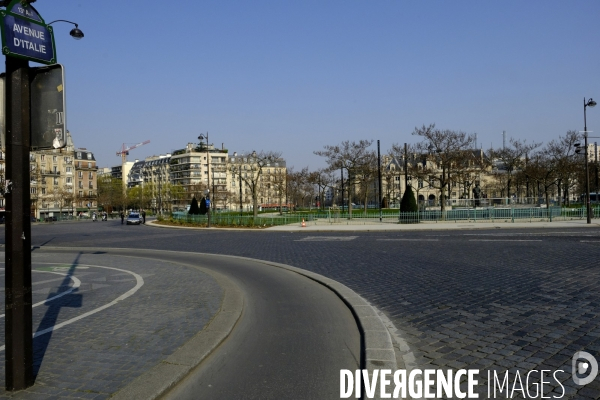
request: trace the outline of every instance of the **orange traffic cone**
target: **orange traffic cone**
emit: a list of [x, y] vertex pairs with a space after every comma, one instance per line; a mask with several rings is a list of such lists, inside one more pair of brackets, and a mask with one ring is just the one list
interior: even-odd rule
[[306, 224], [303, 218], [302, 220], [301, 227], [306, 227]]

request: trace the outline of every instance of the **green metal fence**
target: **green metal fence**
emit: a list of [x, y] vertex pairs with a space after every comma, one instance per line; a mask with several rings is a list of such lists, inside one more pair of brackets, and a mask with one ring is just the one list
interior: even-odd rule
[[[399, 213], [398, 219], [400, 223], [413, 223], [429, 221], [466, 221], [470, 222], [485, 221], [489, 221], [493, 222], [497, 220], [514, 222], [516, 220], [522, 221], [545, 220], [551, 221], [556, 220], [562, 220], [583, 219], [587, 217], [586, 208], [564, 208], [558, 207], [542, 208], [538, 207], [522, 208], [507, 208], [489, 207], [491, 208], [473, 209], [458, 209], [446, 210], [442, 212], [439, 210], [432, 210], [408, 213], [404, 212]], [[600, 215], [600, 207], [592, 208], [592, 216], [596, 216]]]
[[[260, 214], [256, 219], [252, 215], [216, 214], [211, 214], [211, 225], [227, 227], [257, 227], [296, 224], [306, 223], [311, 225], [322, 224], [357, 224], [390, 223], [450, 222], [513, 222], [517, 221], [521, 222], [586, 219], [586, 208], [565, 208], [557, 207], [543, 208], [537, 207], [521, 208], [515, 207], [511, 208], [489, 207], [490, 208], [452, 209], [443, 211], [437, 210], [430, 210], [415, 212], [385, 212], [380, 214], [376, 212], [350, 214], [339, 211], [322, 211], [300, 214]], [[172, 214], [172, 220], [178, 222], [204, 226], [208, 223], [206, 215], [190, 215], [186, 213], [178, 212]], [[600, 206], [593, 209], [593, 215], [600, 216]]]

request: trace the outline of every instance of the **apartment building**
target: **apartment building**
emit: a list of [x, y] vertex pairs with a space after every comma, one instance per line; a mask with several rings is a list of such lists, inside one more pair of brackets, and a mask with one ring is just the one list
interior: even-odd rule
[[84, 148], [78, 149], [74, 147], [71, 135], [67, 130], [66, 147], [62, 149], [42, 150], [35, 151], [30, 153], [30, 181], [31, 215], [40, 220], [73, 216], [80, 212], [88, 212], [97, 210], [97, 173], [96, 161], [92, 152]]
[[229, 186], [228, 195], [225, 201], [226, 208], [232, 210], [241, 209], [245, 211], [250, 211], [253, 207], [253, 202], [252, 195], [254, 186], [257, 196], [258, 204], [261, 209], [278, 209], [279, 206], [285, 207], [287, 201], [285, 192], [286, 178], [287, 173], [285, 160], [281, 158], [275, 159], [268, 159], [262, 160], [257, 158], [256, 153], [248, 155], [239, 155], [235, 153], [229, 159], [227, 170], [229, 177]]
[[173, 152], [169, 160], [169, 174], [170, 182], [173, 187], [182, 187], [182, 194], [171, 199], [174, 209], [183, 209], [190, 204], [193, 197], [200, 199], [205, 196], [206, 190], [210, 191], [213, 202], [212, 209], [226, 208], [228, 196], [228, 180], [227, 165], [228, 149], [218, 149], [211, 145], [188, 143], [185, 148]]

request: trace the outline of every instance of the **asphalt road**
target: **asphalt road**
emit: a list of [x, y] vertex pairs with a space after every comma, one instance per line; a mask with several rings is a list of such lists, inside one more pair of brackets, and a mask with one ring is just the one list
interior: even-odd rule
[[[347, 306], [330, 290], [307, 278], [286, 270], [246, 260], [202, 257], [202, 266], [225, 274], [243, 289], [245, 303], [244, 313], [229, 338], [183, 382], [166, 398], [175, 399], [330, 399], [339, 398], [339, 369], [358, 369], [360, 362], [360, 334], [353, 316]], [[168, 254], [164, 256], [174, 261], [189, 263], [197, 262], [198, 256]]]
[[[211, 230], [174, 230], [137, 226], [121, 226], [119, 222], [38, 225], [32, 228], [33, 244], [53, 246], [97, 246], [111, 248], [146, 248], [236, 255], [288, 264], [324, 275], [348, 286], [386, 314], [399, 330], [398, 335], [405, 339], [411, 349], [402, 357], [417, 367], [475, 368], [490, 370], [562, 369], [567, 372], [558, 374], [565, 388], [565, 395], [591, 399], [600, 398], [599, 379], [584, 387], [576, 386], [570, 378], [571, 358], [576, 351], [585, 350], [600, 360], [600, 228], [556, 229], [511, 229], [409, 232], [347, 232], [301, 233], [260, 231], [246, 232]], [[548, 389], [558, 396], [562, 390], [555, 385]]]

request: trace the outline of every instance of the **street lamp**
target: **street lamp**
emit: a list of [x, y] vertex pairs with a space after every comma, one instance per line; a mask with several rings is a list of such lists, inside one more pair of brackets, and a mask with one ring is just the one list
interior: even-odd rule
[[[202, 141], [206, 138], [206, 145], [207, 165], [207, 188], [210, 188], [210, 163], [209, 148], [209, 144], [208, 131], [204, 137], [204, 134], [200, 134], [198, 138], [202, 146]], [[211, 208], [210, 195], [209, 197], [210, 190], [208, 189], [205, 191], [206, 195], [206, 199], [208, 200], [207, 215], [207, 227], [210, 228], [211, 226], [211, 214], [210, 210]]]
[[54, 20], [46, 25], [50, 25], [56, 22], [66, 22], [75, 25], [75, 29], [74, 27], [70, 32], [70, 34], [74, 39], [79, 40], [83, 38], [84, 36], [83, 32], [78, 28], [78, 24], [67, 20]]
[[[594, 107], [597, 103], [591, 98], [586, 102], [584, 97], [584, 132], [583, 130], [584, 138], [584, 149], [585, 168], [586, 204], [587, 224], [591, 224], [591, 215], [590, 192], [589, 180], [588, 149], [588, 136], [586, 116], [586, 107]], [[579, 143], [576, 143], [575, 146], [579, 148]], [[575, 152], [579, 153], [580, 149], [578, 148]]]

